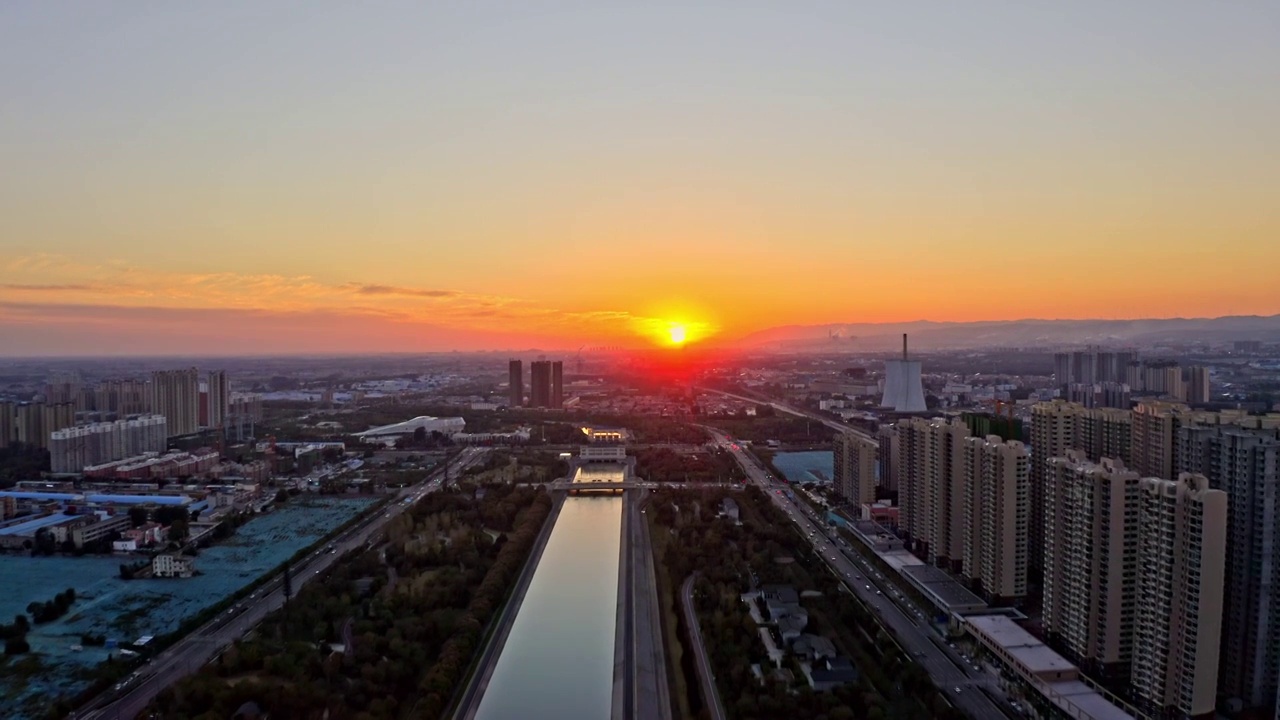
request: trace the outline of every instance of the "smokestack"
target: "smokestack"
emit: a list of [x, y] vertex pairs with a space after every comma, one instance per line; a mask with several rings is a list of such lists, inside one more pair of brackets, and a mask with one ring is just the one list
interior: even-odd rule
[[902, 359], [905, 361], [908, 359], [908, 337], [905, 332], [902, 337], [903, 341]]

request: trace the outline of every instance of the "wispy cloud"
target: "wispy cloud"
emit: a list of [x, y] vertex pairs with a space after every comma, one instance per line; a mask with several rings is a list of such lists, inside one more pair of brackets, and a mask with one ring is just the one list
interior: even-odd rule
[[0, 285], [0, 289], [24, 292], [59, 292], [88, 291], [93, 289], [91, 285], [77, 284], [33, 284], [5, 283]]
[[[326, 282], [307, 275], [219, 273], [177, 273], [110, 260], [90, 264], [59, 255], [35, 255], [0, 260], [0, 314], [16, 322], [32, 322], [37, 315], [52, 323], [124, 324], [146, 319], [153, 322], [168, 316], [229, 318], [220, 311], [240, 311], [285, 322], [324, 317], [376, 321], [383, 327], [402, 326], [406, 332], [420, 325], [471, 332], [520, 333], [551, 338], [609, 337], [615, 340], [638, 336], [660, 338], [669, 333], [670, 320], [637, 314], [624, 309], [564, 310], [521, 298], [434, 287], [419, 287], [360, 281]], [[705, 337], [713, 328], [689, 327], [691, 337]], [[39, 294], [40, 307], [21, 305]], [[124, 313], [128, 307], [140, 312]]]
[[432, 289], [421, 289], [381, 285], [353, 285], [355, 293], [363, 295], [383, 295], [440, 298], [445, 297], [455, 297], [460, 295], [459, 291]]

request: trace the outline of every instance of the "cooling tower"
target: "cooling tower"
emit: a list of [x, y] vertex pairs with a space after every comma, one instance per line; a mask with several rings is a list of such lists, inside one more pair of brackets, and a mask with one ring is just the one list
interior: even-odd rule
[[899, 360], [886, 360], [885, 365], [885, 383], [881, 407], [890, 408], [897, 412], [910, 413], [925, 412], [927, 408], [922, 385], [921, 365], [920, 361], [911, 361], [907, 359], [907, 335], [903, 334], [903, 358]]

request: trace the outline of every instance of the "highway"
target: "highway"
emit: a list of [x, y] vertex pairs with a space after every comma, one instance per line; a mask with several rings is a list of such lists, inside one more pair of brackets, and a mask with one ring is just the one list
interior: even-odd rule
[[697, 573], [693, 573], [683, 582], [681, 588], [681, 600], [682, 610], [692, 643], [701, 690], [712, 720], [726, 720], [726, 715], [720, 695], [714, 681], [714, 675], [707, 655], [704, 641], [702, 637], [693, 602], [692, 590]]
[[643, 516], [648, 491], [628, 491], [624, 499], [624, 511], [627, 515], [623, 524], [627, 563], [620, 571], [629, 577], [625, 599], [627, 607], [627, 646], [624, 650], [630, 657], [628, 673], [631, 689], [628, 693], [627, 717], [637, 720], [668, 720], [672, 717], [657, 591], [656, 577], [647, 523]]
[[869, 438], [875, 439], [864, 430], [845, 424], [816, 412], [809, 411], [794, 407], [782, 402], [766, 398], [750, 397], [708, 387], [698, 387], [697, 390], [722, 396], [753, 403], [766, 404], [778, 411], [795, 416], [814, 420], [838, 432], [851, 432]]
[[[81, 720], [132, 720], [148, 706], [160, 691], [196, 671], [215, 657], [226, 647], [252, 630], [270, 613], [283, 605], [282, 576], [277, 575], [247, 598], [221, 614], [162, 652], [137, 670], [134, 674], [69, 717]], [[344, 554], [369, 542], [388, 522], [402, 513], [423, 496], [440, 488], [445, 480], [445, 467], [433, 473], [422, 483], [402, 489], [395, 500], [382, 512], [343, 533], [328, 545], [320, 547], [291, 567], [294, 594]], [[466, 448], [448, 467], [449, 476], [478, 462], [488, 451], [484, 448]]]
[[763, 489], [773, 502], [797, 524], [802, 535], [812, 543], [815, 551], [850, 592], [871, 608], [911, 658], [925, 670], [951, 703], [976, 719], [1017, 717], [1005, 709], [996, 677], [973, 666], [957, 651], [942, 640], [928, 623], [928, 612], [918, 610], [883, 574], [855, 552], [828, 537], [826, 524], [804, 503], [793, 503], [784, 492], [785, 483], [774, 484], [766, 470], [745, 450], [722, 432], [713, 429], [712, 433], [722, 447], [732, 453], [752, 483]]

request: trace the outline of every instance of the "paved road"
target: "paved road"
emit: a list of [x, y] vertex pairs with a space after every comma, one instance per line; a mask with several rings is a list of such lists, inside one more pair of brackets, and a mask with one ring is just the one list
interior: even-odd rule
[[[244, 600], [162, 652], [123, 683], [96, 699], [71, 717], [86, 720], [132, 720], [165, 688], [198, 670], [234, 641], [242, 637], [283, 604], [282, 579], [277, 576]], [[443, 484], [445, 469], [441, 467], [422, 483], [400, 490], [398, 499], [381, 513], [349, 530], [332, 542], [333, 553], [321, 547], [292, 567], [292, 584], [295, 592], [327, 568], [344, 553], [367, 543], [391, 520], [402, 513], [424, 495], [437, 489]], [[449, 467], [449, 476], [478, 462], [488, 451], [484, 448], [466, 448]]]
[[633, 498], [623, 497], [618, 594], [619, 600], [615, 654], [621, 656], [621, 667], [615, 664], [615, 693], [611, 716], [611, 720], [639, 720], [636, 711], [635, 605], [634, 588], [634, 544], [632, 540], [633, 525], [632, 512]]
[[693, 573], [683, 583], [681, 589], [681, 603], [686, 625], [689, 629], [698, 674], [703, 696], [711, 716], [712, 720], [727, 720], [722, 701], [714, 681], [714, 677], [700, 629], [693, 602], [693, 586], [697, 573]]
[[628, 649], [632, 657], [630, 672], [631, 698], [631, 717], [640, 720], [670, 720], [672, 715], [663, 643], [661, 614], [659, 610], [655, 571], [647, 523], [643, 514], [648, 495], [648, 491], [628, 491], [624, 501], [624, 511], [628, 513], [627, 533], [622, 540], [629, 545], [629, 564], [623, 570], [630, 573], [629, 604], [630, 645]]
[[838, 421], [818, 413], [795, 407], [780, 401], [759, 397], [750, 397], [708, 387], [699, 387], [697, 390], [744, 401], [769, 405], [780, 412], [817, 421], [834, 430], [841, 432], [850, 432], [870, 438], [873, 437], [864, 430]]
[[965, 662], [958, 652], [946, 644], [928, 624], [928, 613], [913, 606], [883, 574], [855, 552], [828, 536], [826, 524], [804, 502], [792, 503], [784, 492], [785, 484], [773, 484], [769, 475], [750, 454], [721, 432], [712, 430], [723, 448], [732, 453], [746, 473], [750, 481], [763, 489], [775, 504], [797, 524], [803, 536], [809, 538], [819, 556], [850, 592], [872, 608], [883, 624], [915, 662], [923, 667], [951, 703], [980, 720], [1013, 717], [995, 697], [999, 697], [999, 684], [994, 676]]

